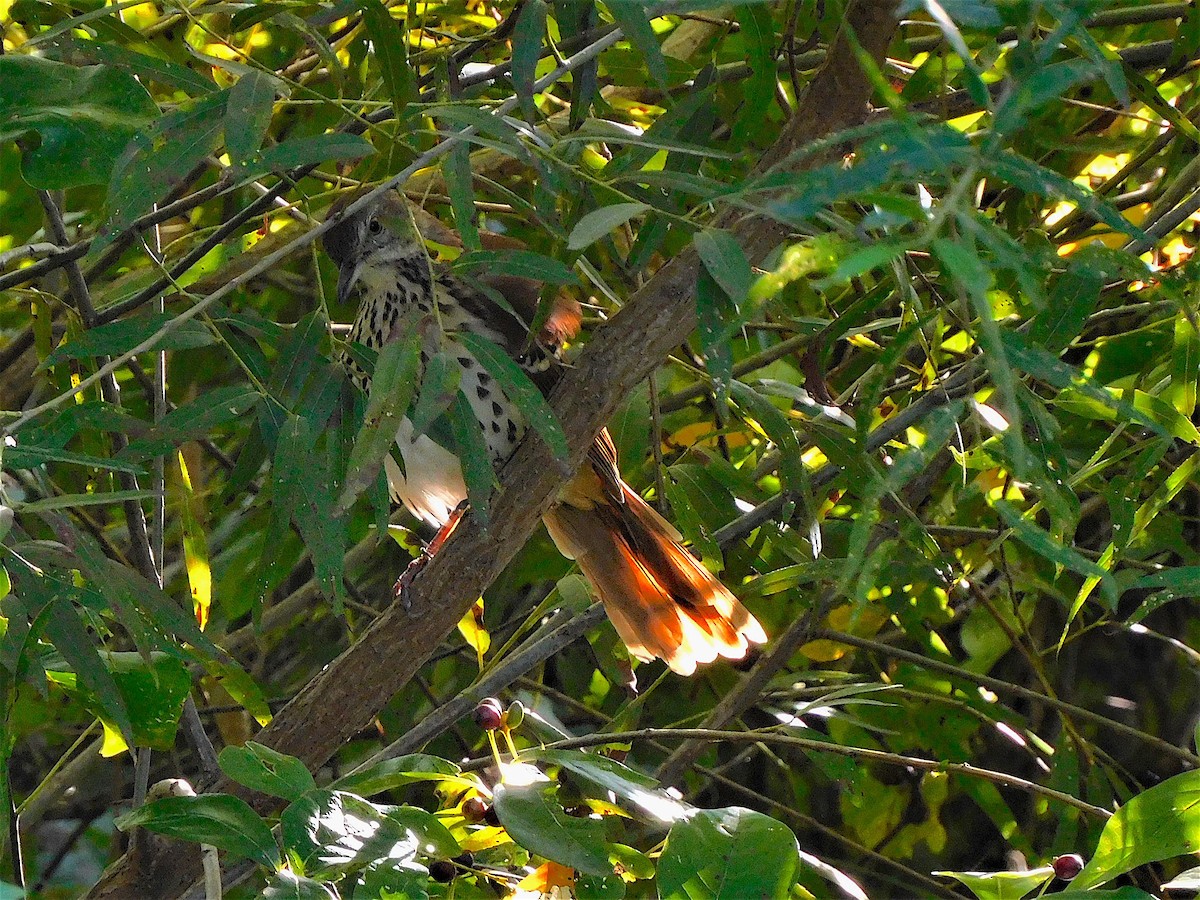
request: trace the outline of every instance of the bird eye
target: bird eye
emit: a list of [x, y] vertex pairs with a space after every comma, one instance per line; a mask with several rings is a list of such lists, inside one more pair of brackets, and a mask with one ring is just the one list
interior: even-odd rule
[[368, 226], [369, 232], [372, 234], [378, 234], [382, 232], [383, 228], [382, 224], [376, 219], [370, 219]]

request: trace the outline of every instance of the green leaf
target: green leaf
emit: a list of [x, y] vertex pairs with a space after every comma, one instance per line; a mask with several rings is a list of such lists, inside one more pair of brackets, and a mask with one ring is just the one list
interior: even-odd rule
[[438, 417], [444, 414], [457, 396], [462, 370], [456, 359], [444, 351], [439, 351], [426, 361], [421, 387], [410, 416], [414, 436], [426, 433]]
[[1200, 334], [1195, 323], [1183, 311], [1176, 316], [1174, 332], [1171, 372], [1171, 382], [1164, 393], [1163, 399], [1172, 404], [1181, 415], [1190, 418], [1195, 410], [1197, 402], [1197, 380], [1200, 375]]
[[119, 652], [107, 654], [108, 662], [129, 713], [135, 746], [169, 751], [173, 749], [183, 706], [191, 690], [191, 676], [180, 658], [161, 652], [151, 652], [149, 665], [139, 652]]
[[269, 826], [244, 800], [225, 794], [206, 794], [194, 797], [168, 797], [149, 802], [116, 820], [116, 826], [124, 832], [138, 826], [177, 839], [207, 844], [274, 869], [280, 861], [278, 848]]
[[286, 3], [260, 2], [241, 9], [232, 16], [230, 23], [230, 31], [236, 33], [247, 29], [258, 23], [268, 21], [275, 16], [288, 10], [290, 5]]
[[739, 116], [733, 132], [735, 140], [742, 141], [761, 132], [769, 119], [765, 112], [772, 105], [776, 86], [777, 70], [775, 58], [775, 28], [768, 7], [755, 1], [736, 7], [735, 15], [739, 24], [745, 59], [751, 70], [751, 75], [744, 89]]
[[700, 810], [695, 815], [672, 826], [658, 866], [659, 897], [666, 898], [786, 898], [791, 888], [799, 865], [798, 845], [795, 837], [785, 825], [763, 814], [742, 808], [732, 807], [722, 809]]
[[335, 788], [367, 797], [415, 782], [457, 779], [460, 768], [450, 761], [428, 754], [412, 754], [382, 761], [361, 772], [345, 776], [334, 783]]
[[406, 338], [385, 344], [379, 355], [372, 378], [363, 425], [356, 438], [349, 459], [343, 490], [335, 508], [339, 514], [349, 508], [360, 493], [375, 480], [386, 455], [395, 441], [398, 429], [407, 412], [419, 378], [421, 337], [417, 329], [400, 329]]
[[657, 38], [648, 18], [645, 6], [638, 0], [617, 0], [606, 5], [625, 36], [640, 54], [641, 60], [658, 86], [665, 92], [668, 88], [668, 74], [666, 62]]
[[930, 873], [937, 876], [955, 878], [969, 889], [979, 900], [1019, 900], [1053, 879], [1054, 871], [1052, 867], [1044, 866], [1032, 870], [1011, 872], [969, 872], [937, 871]]
[[147, 52], [141, 52], [106, 41], [77, 39], [70, 42], [72, 51], [88, 61], [112, 66], [136, 76], [143, 82], [150, 81], [166, 86], [194, 93], [205, 94], [216, 90], [217, 86], [212, 80], [201, 73], [162, 57], [153, 54], [156, 48], [148, 44], [142, 45]]
[[529, 250], [508, 249], [500, 251], [479, 250], [464, 254], [455, 261], [454, 268], [489, 276], [499, 274], [516, 276], [551, 284], [576, 284], [578, 280], [570, 268], [557, 259]]
[[952, 240], [940, 238], [933, 241], [933, 249], [949, 273], [969, 298], [979, 321], [978, 341], [983, 350], [988, 369], [1002, 401], [1002, 410], [1014, 427], [1018, 427], [1016, 400], [1016, 381], [1005, 351], [1001, 330], [995, 318], [988, 293], [991, 283], [991, 276], [983, 260], [974, 250]]
[[158, 115], [158, 109], [142, 85], [129, 72], [113, 66], [75, 67], [31, 55], [0, 55], [0, 62], [0, 143], [7, 143], [34, 131], [40, 139], [36, 148], [22, 150], [22, 175], [32, 186], [52, 190], [107, 182], [118, 158], [137, 130]]
[[102, 658], [70, 600], [58, 599], [51, 602], [46, 612], [45, 623], [46, 634], [77, 676], [79, 685], [87, 688], [95, 697], [100, 711], [115, 724], [128, 743], [133, 740], [133, 728], [129, 708], [115, 678]]
[[212, 93], [184, 108], [160, 118], [138, 133], [129, 143], [113, 168], [108, 190], [106, 222], [89, 249], [88, 258], [94, 260], [113, 239], [146, 213], [209, 154], [218, 146], [224, 123], [224, 113], [227, 101], [226, 91]]
[[654, 778], [636, 771], [612, 759], [598, 754], [564, 750], [542, 750], [534, 752], [537, 759], [565, 768], [593, 785], [631, 802], [658, 820], [669, 822], [688, 816], [692, 810], [688, 805], [670, 796]]
[[1075, 59], [1042, 66], [1024, 74], [1022, 78], [1015, 80], [1014, 88], [995, 114], [994, 130], [999, 133], [1007, 132], [1024, 125], [1028, 115], [1051, 101], [1065, 96], [1073, 87], [1102, 73], [1102, 66], [1093, 60]]
[[527, 422], [541, 437], [555, 456], [560, 459], [566, 459], [569, 455], [569, 449], [564, 432], [548, 402], [530, 378], [510, 356], [492, 341], [480, 334], [468, 331], [455, 333], [454, 339], [468, 350], [488, 373], [494, 377], [507, 398], [517, 406]]
[[218, 426], [237, 421], [250, 412], [263, 397], [257, 390], [238, 385], [226, 385], [207, 392], [170, 412], [157, 423], [127, 445], [120, 455], [123, 458], [141, 459], [165, 453], [191, 439], [211, 436]]
[[708, 272], [721, 287], [736, 307], [747, 298], [754, 275], [741, 247], [731, 233], [722, 230], [706, 229], [696, 233], [693, 240], [696, 250]]
[[232, 163], [236, 165], [245, 164], [261, 147], [271, 120], [275, 96], [275, 80], [260, 71], [254, 71], [241, 77], [231, 89], [227, 104], [225, 119], [226, 146]]
[[536, 72], [546, 31], [547, 7], [544, 0], [527, 0], [520, 9], [513, 35], [512, 50], [512, 80], [527, 122], [537, 122], [537, 110], [533, 95]]
[[455, 856], [460, 852], [459, 845], [442, 824], [430, 813], [415, 808], [377, 805], [351, 793], [329, 790], [315, 790], [307, 793], [286, 808], [279, 819], [284, 849], [302, 861], [306, 875], [332, 875], [357, 871], [385, 859], [392, 865], [400, 865], [418, 855]]
[[786, 415], [755, 390], [737, 380], [731, 385], [733, 399], [751, 419], [755, 421], [765, 435], [776, 445], [780, 453], [780, 470], [791, 489], [806, 489], [809, 479], [802, 460], [802, 450], [794, 428]]
[[[579, 67], [572, 75], [571, 86], [569, 124], [571, 132], [578, 129], [590, 113], [599, 91], [598, 79], [599, 57], [597, 56]], [[598, 24], [597, 5], [591, 0], [554, 0], [554, 12], [561, 40], [569, 40], [589, 31]]]
[[488, 525], [491, 492], [497, 481], [491, 462], [484, 434], [467, 397], [460, 390], [448, 410], [452, 435], [456, 445], [471, 508], [483, 526]]
[[13, 470], [32, 469], [50, 462], [60, 462], [140, 475], [145, 475], [146, 469], [134, 463], [115, 460], [49, 447], [42, 447], [18, 443], [16, 446], [5, 447], [3, 457], [5, 469]]
[[339, 896], [333, 888], [315, 880], [294, 873], [288, 869], [281, 869], [270, 876], [260, 896], [264, 900], [338, 900]]
[[650, 205], [635, 202], [613, 204], [593, 211], [582, 217], [575, 225], [568, 238], [568, 249], [579, 250], [586, 248], [635, 216], [650, 210]]
[[279, 522], [291, 516], [312, 556], [316, 577], [324, 594], [340, 606], [345, 590], [343, 582], [345, 542], [345, 525], [338, 513], [331, 490], [334, 486], [328, 470], [327, 456], [322, 450], [317, 452], [317, 437], [307, 419], [290, 414], [278, 436], [272, 481], [277, 507], [273, 512], [273, 522], [277, 534]]
[[1013, 529], [1015, 537], [1039, 555], [1056, 564], [1089, 578], [1097, 578], [1111, 610], [1116, 608], [1119, 592], [1111, 573], [1080, 554], [1071, 547], [1058, 541], [1024, 516], [1005, 500], [995, 500], [994, 507], [1008, 526]]
[[1088, 317], [1093, 313], [1098, 302], [1103, 282], [1102, 274], [1089, 265], [1079, 265], [1073, 258], [1067, 271], [1057, 281], [1045, 308], [1037, 313], [1031, 320], [1028, 337], [1031, 344], [1044, 347], [1048, 352], [1057, 353], [1066, 348], [1079, 334]]
[[31, 513], [88, 506], [93, 506], [135, 500], [153, 499], [159, 496], [158, 492], [147, 490], [121, 490], [108, 492], [77, 494], [67, 494], [19, 505], [18, 509], [23, 513]]
[[300, 760], [253, 741], [249, 741], [241, 747], [227, 746], [220, 752], [219, 761], [222, 771], [236, 782], [257, 791], [290, 801], [317, 787], [312, 775]]
[[246, 162], [238, 174], [246, 178], [256, 177], [264, 173], [345, 160], [357, 159], [373, 154], [375, 149], [361, 136], [342, 133], [327, 133], [314, 136], [292, 138], [263, 150]]
[[1072, 890], [1081, 891], [1101, 885], [1139, 866], [1158, 861], [1193, 854], [1200, 845], [1200, 771], [1189, 771], [1173, 777], [1131, 798], [1106, 822], [1095, 851], [1088, 863], [1072, 883]]
[[[113, 356], [128, 352], [154, 336], [175, 317], [169, 314], [161, 313], [108, 323], [88, 330], [77, 338], [57, 348], [44, 359], [37, 369], [45, 370], [69, 360], [90, 357]], [[211, 345], [216, 340], [203, 324], [189, 319], [157, 338], [150, 350], [168, 350], [191, 349]]]
[[377, 0], [362, 0], [363, 22], [365, 30], [370, 38], [375, 58], [381, 69], [385, 85], [397, 118], [401, 117], [407, 104], [417, 99], [416, 79], [408, 60], [406, 35], [403, 24], [394, 20], [384, 5]]
[[480, 249], [480, 240], [475, 220], [475, 206], [470, 157], [470, 146], [465, 142], [459, 142], [443, 159], [443, 173], [450, 197], [454, 220], [465, 248], [469, 251]]
[[613, 873], [604, 844], [604, 824], [596, 819], [569, 817], [555, 800], [556, 786], [545, 782], [523, 785], [501, 784], [495, 788], [493, 796], [494, 807], [504, 828], [517, 843], [531, 852], [589, 875], [605, 876]]
[[706, 268], [697, 273], [695, 301], [698, 323], [697, 327], [706, 368], [713, 381], [715, 392], [722, 403], [727, 402], [733, 375], [732, 349], [730, 339], [729, 322], [737, 322], [737, 314], [725, 292]]
[[1068, 178], [1011, 151], [1002, 151], [980, 159], [986, 169], [996, 176], [1031, 194], [1049, 197], [1060, 197], [1075, 203], [1100, 222], [1135, 239], [1145, 238], [1145, 233], [1122, 215], [1112, 204]]

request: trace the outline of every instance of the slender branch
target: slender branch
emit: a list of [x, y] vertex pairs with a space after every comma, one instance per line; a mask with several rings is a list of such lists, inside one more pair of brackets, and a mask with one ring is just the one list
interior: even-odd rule
[[655, 739], [659, 740], [674, 739], [714, 743], [758, 743], [790, 746], [810, 752], [824, 752], [869, 762], [878, 762], [930, 772], [943, 772], [986, 781], [1041, 796], [1082, 811], [1099, 820], [1107, 820], [1113, 814], [1108, 810], [1088, 803], [1068, 794], [1013, 775], [968, 764], [939, 761], [865, 748], [849, 746], [772, 731], [735, 732], [700, 728], [649, 728], [640, 730], [597, 734], [545, 744], [544, 749], [574, 749]]
[[1002, 694], [1014, 695], [1028, 701], [1043, 705], [1151, 746], [1191, 767], [1200, 767], [1199, 756], [1160, 738], [1081, 707], [1016, 684], [967, 670], [955, 665], [943, 662], [927, 656], [893, 647], [883, 643], [828, 629], [818, 629], [813, 634], [813, 639], [824, 639], [856, 647], [966, 680]]
[[398, 739], [353, 769], [350, 774], [357, 773], [384, 760], [416, 751], [468, 714], [479, 701], [506, 688], [525, 674], [581, 637], [589, 630], [604, 620], [605, 616], [602, 604], [594, 603], [588, 610], [576, 616], [570, 617], [529, 646], [511, 655], [476, 682], [458, 693], [453, 699], [437, 708]]

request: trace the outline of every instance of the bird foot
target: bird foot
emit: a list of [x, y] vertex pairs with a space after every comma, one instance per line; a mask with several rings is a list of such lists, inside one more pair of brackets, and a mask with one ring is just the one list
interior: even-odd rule
[[468, 501], [463, 500], [452, 512], [446, 522], [432, 539], [410, 563], [393, 586], [393, 599], [400, 602], [406, 611], [411, 610], [412, 603], [411, 594], [411, 587], [414, 580], [440, 550], [460, 522], [468, 507]]

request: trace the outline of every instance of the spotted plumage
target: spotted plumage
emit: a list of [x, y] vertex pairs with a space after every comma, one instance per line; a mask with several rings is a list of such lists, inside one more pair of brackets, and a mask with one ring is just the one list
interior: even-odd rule
[[[410, 327], [422, 330], [422, 367], [439, 351], [457, 362], [460, 372], [459, 390], [479, 422], [493, 463], [504, 461], [527, 430], [521, 411], [456, 336], [468, 331], [485, 336], [508, 353], [543, 392], [549, 392], [561, 374], [558, 350], [578, 330], [580, 315], [574, 301], [560, 300], [536, 335], [529, 330], [539, 301], [540, 284], [526, 279], [497, 275], [472, 282], [431, 264], [403, 200], [390, 192], [354, 216], [345, 217], [326, 233], [324, 248], [339, 268], [338, 295], [341, 302], [357, 299], [359, 307], [349, 339], [377, 351]], [[685, 675], [717, 657], [742, 658], [750, 644], [767, 640], [762, 628], [742, 604], [683, 547], [678, 533], [621, 480], [614, 446], [606, 431], [597, 438], [582, 469], [565, 485], [555, 506], [543, 516], [548, 531], [564, 555], [577, 560], [632, 654], [642, 659], [662, 658], [676, 671]], [[396, 442], [404, 469], [389, 456], [384, 462], [393, 496], [419, 518], [444, 529], [467, 496], [459, 460], [429, 434], [416, 435], [407, 417], [398, 428]], [[368, 375], [348, 353], [344, 361], [352, 380], [364, 391], [371, 387]], [[330, 210], [334, 217], [354, 198], [346, 198]]]

